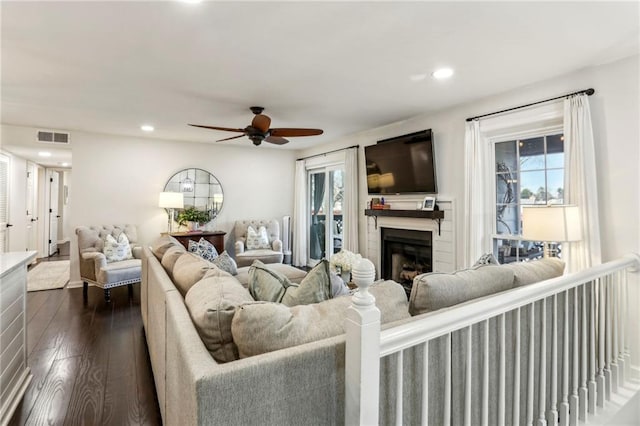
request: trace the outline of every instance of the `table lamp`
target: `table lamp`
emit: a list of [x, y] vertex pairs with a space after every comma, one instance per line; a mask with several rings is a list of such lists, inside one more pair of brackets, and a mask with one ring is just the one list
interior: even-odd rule
[[158, 205], [162, 208], [168, 209], [168, 233], [171, 234], [172, 232], [172, 226], [174, 221], [174, 217], [175, 209], [184, 207], [184, 198], [182, 193], [176, 192], [161, 192], [159, 196], [159, 200]]
[[558, 257], [558, 243], [564, 242], [579, 241], [581, 238], [580, 219], [578, 206], [573, 205], [548, 205], [544, 206], [523, 206], [522, 213], [523, 230], [522, 235], [524, 240], [541, 241], [545, 244], [544, 257]]

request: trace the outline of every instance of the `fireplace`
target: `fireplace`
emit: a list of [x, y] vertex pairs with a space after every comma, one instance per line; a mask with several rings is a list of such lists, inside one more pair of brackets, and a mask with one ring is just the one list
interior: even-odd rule
[[388, 228], [381, 228], [381, 275], [383, 279], [388, 279], [396, 281], [402, 285], [409, 296], [413, 282], [413, 278], [418, 275], [424, 273], [433, 271], [432, 250], [432, 233], [429, 231], [422, 231]]

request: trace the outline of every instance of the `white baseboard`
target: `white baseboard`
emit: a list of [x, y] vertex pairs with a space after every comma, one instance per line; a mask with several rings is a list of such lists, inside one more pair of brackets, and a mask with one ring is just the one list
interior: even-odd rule
[[83, 287], [83, 281], [71, 281], [67, 284], [66, 288], [76, 288]]

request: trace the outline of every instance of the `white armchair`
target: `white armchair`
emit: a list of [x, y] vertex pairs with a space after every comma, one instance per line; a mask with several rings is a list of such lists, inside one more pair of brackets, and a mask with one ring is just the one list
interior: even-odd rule
[[[141, 281], [141, 267], [142, 247], [137, 244], [137, 231], [135, 225], [104, 225], [91, 227], [80, 226], [75, 229], [78, 240], [80, 275], [83, 282], [83, 296], [87, 297], [88, 282], [103, 289], [106, 302], [110, 302], [110, 289], [119, 286], [128, 285], [130, 295], [133, 291], [132, 284]], [[122, 232], [127, 237], [133, 258], [109, 262], [104, 252], [104, 240], [109, 234], [117, 240]]]
[[[236, 221], [234, 226], [235, 246], [235, 259], [238, 267], [246, 266], [250, 266], [254, 260], [259, 260], [264, 263], [282, 263], [284, 257], [280, 231], [279, 222], [273, 218], [269, 220], [248, 220]], [[267, 232], [269, 243], [269, 248], [251, 249], [247, 249], [247, 232], [250, 225], [256, 232], [263, 225]]]

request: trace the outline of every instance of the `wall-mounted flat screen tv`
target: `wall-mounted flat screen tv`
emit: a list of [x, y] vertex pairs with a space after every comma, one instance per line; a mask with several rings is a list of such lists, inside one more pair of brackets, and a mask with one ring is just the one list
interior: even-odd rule
[[437, 194], [434, 149], [432, 131], [429, 129], [418, 132], [379, 141], [376, 145], [365, 146], [368, 194], [395, 194], [416, 193]]

